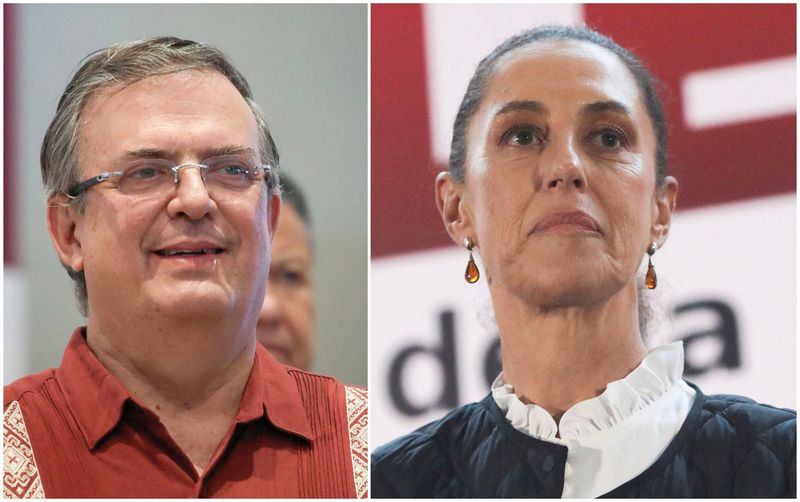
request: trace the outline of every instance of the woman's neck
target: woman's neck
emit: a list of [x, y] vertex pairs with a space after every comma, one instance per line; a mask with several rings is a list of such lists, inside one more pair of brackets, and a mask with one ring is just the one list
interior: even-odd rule
[[513, 385], [515, 394], [524, 402], [534, 403], [549, 412], [557, 422], [566, 410], [578, 402], [595, 397], [603, 391], [608, 383], [623, 378], [639, 364], [647, 353], [639, 331], [636, 291], [635, 284], [630, 284], [604, 303], [591, 305], [548, 308], [529, 304], [498, 289], [492, 293], [502, 343], [504, 382]]

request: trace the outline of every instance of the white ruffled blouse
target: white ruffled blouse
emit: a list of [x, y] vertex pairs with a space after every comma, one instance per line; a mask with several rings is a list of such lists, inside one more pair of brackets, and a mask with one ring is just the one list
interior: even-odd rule
[[535, 404], [525, 404], [515, 395], [511, 384], [503, 384], [502, 372], [492, 384], [493, 398], [514, 428], [536, 438], [568, 447], [562, 498], [594, 498], [604, 494], [632, 479], [653, 464], [674, 438], [691, 409], [696, 392], [682, 380], [683, 366], [683, 343], [678, 341], [660, 347], [650, 352], [638, 366], [622, 380], [611, 382], [599, 396], [575, 404], [564, 413], [558, 426], [549, 413]]

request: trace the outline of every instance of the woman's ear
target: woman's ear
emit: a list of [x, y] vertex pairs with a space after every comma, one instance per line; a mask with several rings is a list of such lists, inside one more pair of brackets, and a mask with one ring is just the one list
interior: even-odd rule
[[48, 201], [46, 212], [46, 220], [49, 236], [62, 263], [77, 272], [83, 271], [83, 258], [81, 244], [76, 230], [79, 223], [79, 217], [77, 209], [71, 204], [69, 199], [62, 195], [54, 195]]
[[678, 182], [673, 176], [667, 176], [662, 184], [656, 188], [653, 207], [653, 223], [651, 229], [651, 241], [656, 243], [660, 249], [667, 239], [671, 223], [672, 216], [675, 210], [678, 190]]
[[440, 172], [436, 179], [435, 190], [436, 204], [442, 218], [445, 228], [453, 241], [458, 245], [463, 246], [464, 237], [470, 237], [477, 245], [477, 239], [474, 232], [472, 217], [469, 205], [465, 199], [464, 189], [465, 185], [454, 180], [450, 172]]

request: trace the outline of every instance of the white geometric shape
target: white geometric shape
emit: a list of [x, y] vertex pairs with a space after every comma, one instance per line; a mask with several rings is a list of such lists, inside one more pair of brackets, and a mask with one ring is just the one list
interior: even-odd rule
[[461, 100], [477, 64], [497, 46], [509, 37], [526, 29], [547, 24], [575, 25], [583, 21], [583, 12], [580, 4], [521, 4], [499, 5], [428, 4], [424, 6], [423, 12], [428, 82], [428, 91], [433, 154], [435, 160], [446, 163], [449, 157], [453, 123]]
[[785, 57], [695, 72], [686, 76], [682, 84], [684, 115], [688, 128], [696, 130], [796, 113], [796, 61], [794, 56]]

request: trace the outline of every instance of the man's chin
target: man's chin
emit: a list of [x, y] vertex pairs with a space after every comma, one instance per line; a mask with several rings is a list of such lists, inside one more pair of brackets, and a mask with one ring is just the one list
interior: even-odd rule
[[146, 290], [142, 293], [150, 297], [149, 302], [153, 309], [161, 315], [186, 319], [220, 319], [220, 316], [229, 315], [234, 309], [235, 303], [233, 294], [216, 284], [211, 284], [206, 281], [200, 284], [183, 284], [178, 287], [160, 288], [148, 295]]

